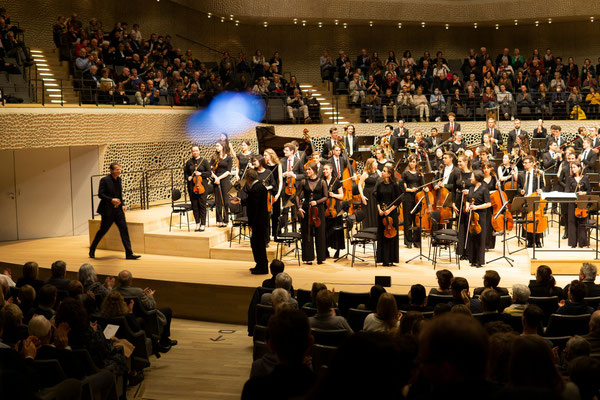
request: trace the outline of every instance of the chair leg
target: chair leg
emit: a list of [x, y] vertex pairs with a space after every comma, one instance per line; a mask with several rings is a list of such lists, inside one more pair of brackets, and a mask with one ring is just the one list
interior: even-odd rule
[[298, 241], [296, 240], [295, 244], [296, 250], [295, 250], [297, 257], [298, 262], [298, 266], [302, 265], [301, 264], [300, 257], [300, 253], [298, 249]]
[[173, 213], [171, 213], [170, 217], [169, 232], [171, 232], [172, 226], [172, 219]]
[[182, 221], [182, 214], [180, 211], [179, 216], [180, 221], [179, 228], [181, 231]]
[[356, 247], [356, 243], [354, 243], [353, 246], [352, 252], [352, 256], [351, 267], [353, 268], [354, 263], [355, 259], [355, 253]]
[[190, 212], [186, 211], [186, 216], [187, 222], [188, 232], [190, 232], [189, 223], [189, 213]]
[[376, 253], [376, 245], [374, 241], [373, 243], [373, 250], [374, 258], [375, 268], [377, 268]]
[[230, 232], [229, 245], [231, 249], [231, 245], [233, 236], [233, 221], [230, 229]]

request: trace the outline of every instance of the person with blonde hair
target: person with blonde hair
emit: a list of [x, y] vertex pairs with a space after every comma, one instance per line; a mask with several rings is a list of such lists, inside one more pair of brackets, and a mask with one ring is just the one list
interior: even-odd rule
[[363, 227], [377, 227], [378, 218], [377, 203], [375, 195], [375, 187], [381, 175], [381, 173], [377, 167], [376, 158], [370, 158], [366, 160], [363, 174], [360, 177], [358, 188], [360, 193], [364, 212], [365, 210], [365, 218], [363, 222]]
[[363, 326], [363, 331], [370, 331], [389, 332], [395, 329], [399, 326], [399, 314], [395, 297], [389, 293], [383, 293], [379, 298], [377, 305], [376, 312], [368, 315], [365, 319]]
[[125, 317], [128, 325], [133, 332], [137, 332], [142, 330], [133, 313], [134, 300], [130, 300], [128, 305], [119, 291], [111, 291], [102, 303], [100, 314], [102, 318], [111, 319], [109, 318]]

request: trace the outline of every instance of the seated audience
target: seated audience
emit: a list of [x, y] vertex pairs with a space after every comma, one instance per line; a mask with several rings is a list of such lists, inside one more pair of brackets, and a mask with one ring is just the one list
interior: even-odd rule
[[[298, 309], [298, 304], [297, 300], [292, 297], [291, 296], [292, 279], [290, 275], [284, 272], [280, 272], [276, 277], [275, 282], [275, 287], [284, 289], [290, 293], [290, 305], [294, 308]], [[271, 304], [271, 293], [264, 293], [260, 300], [260, 304], [264, 304], [268, 305]]]
[[20, 308], [15, 304], [6, 304], [1, 312], [4, 314], [4, 328], [2, 338], [2, 342], [13, 345], [22, 340], [26, 339], [28, 336], [27, 325], [23, 325], [23, 314]]
[[582, 282], [577, 280], [573, 280], [570, 285], [567, 294], [567, 300], [563, 300], [558, 304], [560, 305], [556, 312], [557, 314], [566, 315], [571, 315], [592, 314], [594, 311], [592, 307], [588, 306], [584, 299], [587, 293], [587, 286]]
[[294, 89], [293, 94], [287, 97], [287, 108], [288, 116], [295, 124], [296, 120], [293, 114], [293, 110], [297, 109], [299, 113], [302, 113], [305, 123], [309, 123], [311, 119], [309, 113], [308, 106], [303, 103], [302, 97], [298, 89]]
[[340, 316], [335, 316], [334, 305], [334, 297], [332, 292], [326, 289], [319, 291], [316, 297], [317, 314], [309, 318], [310, 325], [312, 329], [331, 330], [340, 330], [345, 329], [349, 335], [353, 333], [345, 318]]
[[530, 294], [530, 291], [528, 287], [522, 284], [515, 284], [512, 288], [512, 304], [504, 309], [503, 313], [514, 315], [522, 315], [526, 307], [527, 307]]
[[481, 303], [478, 299], [470, 298], [468, 281], [464, 278], [460, 277], [455, 277], [452, 281], [451, 286], [453, 299], [450, 303], [451, 306], [458, 305], [466, 305], [470, 309], [471, 313], [482, 313]]
[[591, 353], [600, 353], [600, 309], [592, 313], [589, 324], [589, 333], [583, 337], [591, 344]]
[[483, 287], [475, 288], [473, 294], [476, 295], [480, 295], [486, 288], [490, 288], [496, 291], [501, 296], [508, 295], [508, 291], [506, 288], [498, 287], [500, 280], [500, 275], [495, 270], [489, 270], [484, 273], [483, 279]]
[[277, 259], [273, 259], [270, 264], [269, 268], [271, 273], [271, 277], [263, 281], [261, 285], [262, 287], [267, 288], [275, 288], [275, 285], [276, 277], [279, 273], [284, 272], [285, 265], [282, 261]]
[[538, 297], [549, 297], [556, 296], [560, 299], [564, 298], [563, 290], [556, 286], [556, 282], [552, 274], [552, 270], [547, 265], [542, 265], [537, 268], [536, 275], [536, 279], [529, 282], [529, 288], [531, 292], [531, 296]]
[[66, 279], [66, 263], [60, 260], [54, 262], [51, 266], [51, 277], [45, 281], [45, 284], [50, 284], [55, 286], [58, 290], [67, 292], [69, 288], [70, 279]]
[[327, 290], [327, 286], [323, 283], [318, 282], [314, 282], [311, 289], [311, 301], [307, 303], [304, 304], [303, 307], [312, 308], [316, 308], [316, 297], [318, 293], [322, 290]]
[[44, 284], [40, 289], [37, 294], [38, 306], [31, 309], [25, 320], [28, 322], [35, 314], [44, 316], [49, 320], [53, 319], [55, 314], [54, 307], [57, 300], [57, 289], [54, 285], [48, 284]]
[[[589, 263], [584, 263], [580, 269], [579, 274], [579, 281], [585, 284], [587, 288], [587, 292], [586, 297], [596, 297], [600, 296], [600, 285], [596, 284], [595, 285], [595, 281], [597, 273], [597, 269], [596, 265]], [[564, 289], [564, 293], [568, 293], [569, 287], [571, 285], [566, 285]]]
[[79, 282], [83, 285], [84, 293], [89, 291], [98, 296], [105, 297], [111, 291], [114, 286], [115, 282], [115, 278], [107, 276], [103, 285], [98, 282], [97, 276], [95, 270], [91, 264], [85, 263], [80, 268], [78, 272], [78, 278]]
[[426, 292], [424, 286], [420, 284], [416, 284], [411, 286], [411, 288], [408, 294], [409, 304], [400, 305], [400, 310], [405, 311], [418, 311], [423, 312], [428, 311], [432, 311], [431, 307], [425, 306], [426, 300]]
[[366, 304], [358, 304], [357, 309], [365, 310], [369, 310], [375, 312], [378, 304], [379, 299], [382, 294], [386, 292], [385, 288], [380, 285], [375, 285], [370, 288], [369, 298]]
[[134, 301], [130, 300], [128, 304], [126, 304], [123, 297], [119, 291], [110, 291], [102, 303], [100, 314], [101, 318], [109, 319], [119, 317], [124, 317], [128, 325], [132, 332], [137, 332], [141, 330], [141, 328], [133, 312]]
[[18, 296], [17, 297], [18, 301], [15, 302], [21, 310], [24, 316], [27, 316], [32, 308], [34, 307], [34, 303], [36, 298], [36, 291], [32, 286], [28, 285], [24, 285], [19, 288]]
[[416, 339], [419, 335], [422, 324], [424, 321], [424, 317], [422, 313], [418, 311], [409, 311], [401, 317], [397, 334], [401, 335], [414, 336]]
[[379, 296], [379, 299], [377, 305], [376, 312], [370, 314], [364, 319], [363, 330], [366, 331], [392, 332], [397, 329], [399, 324], [399, 314], [395, 298], [392, 294], [384, 293]]
[[451, 284], [453, 277], [452, 272], [446, 269], [436, 271], [436, 276], [438, 284], [438, 288], [432, 288], [429, 293], [431, 294], [444, 295], [452, 295]]
[[490, 288], [486, 288], [482, 293], [480, 297], [481, 307], [482, 313], [497, 313], [500, 305], [500, 296], [496, 290]]
[[24, 264], [22, 272], [23, 276], [19, 278], [16, 284], [17, 287], [21, 287], [25, 285], [29, 285], [33, 287], [36, 292], [43, 286], [44, 282], [38, 279], [39, 267], [36, 262], [28, 262]]
[[591, 348], [590, 343], [586, 340], [584, 336], [576, 335], [568, 340], [562, 354], [562, 364], [559, 365], [559, 369], [564, 376], [568, 375], [569, 366], [572, 361], [579, 357], [590, 356]]

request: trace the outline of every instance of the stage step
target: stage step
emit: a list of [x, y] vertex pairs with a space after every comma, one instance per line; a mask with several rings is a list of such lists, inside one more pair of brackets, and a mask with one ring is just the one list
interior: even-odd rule
[[163, 230], [150, 232], [145, 233], [145, 253], [175, 256], [179, 256], [203, 258], [211, 258], [211, 248], [221, 243], [227, 243], [230, 231], [218, 228], [207, 228], [206, 232], [201, 232], [172, 230], [171, 232]]
[[[247, 240], [240, 243], [239, 245], [237, 241], [232, 242], [231, 247], [229, 247], [229, 242], [219, 244], [210, 248], [210, 258], [213, 259], [232, 260], [237, 261], [252, 261], [254, 260], [249, 241]], [[267, 257], [270, 261], [275, 258], [276, 250], [276, 245], [270, 245], [267, 249]]]

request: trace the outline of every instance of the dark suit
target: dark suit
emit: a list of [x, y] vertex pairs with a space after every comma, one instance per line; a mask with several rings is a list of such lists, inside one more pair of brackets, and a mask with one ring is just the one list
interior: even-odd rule
[[[534, 170], [533, 175], [532, 193], [534, 193], [539, 189], [543, 189], [545, 185], [544, 180], [542, 175], [536, 175]], [[518, 173], [517, 185], [519, 190], [526, 190], [525, 194], [522, 196], [527, 196], [527, 188], [525, 187], [526, 175], [527, 171], [523, 171]], [[535, 234], [527, 233], [526, 237], [527, 237], [528, 246], [531, 246], [534, 240], [536, 243], [536, 247], [541, 247], [540, 238], [542, 234]], [[528, 179], [527, 185], [530, 184]], [[525, 233], [525, 229], [523, 229], [523, 233]], [[532, 209], [528, 211], [533, 211]]]
[[69, 284], [72, 281], [66, 278], [56, 278], [52, 277], [45, 281], [45, 284], [50, 284], [55, 286], [58, 290], [67, 291], [69, 290]]
[[556, 142], [557, 142], [559, 147], [563, 145], [567, 142], [564, 137], [560, 136], [559, 135], [558, 139], [556, 138], [552, 135], [551, 135], [547, 137], [546, 145], [547, 149], [551, 143]]
[[[395, 144], [397, 147], [392, 146], [392, 147], [396, 152], [398, 148], [404, 148], [406, 145], [407, 141], [409, 137], [409, 131], [407, 128], [403, 127], [402, 133], [398, 127], [393, 130], [392, 135], [393, 136], [395, 140]], [[392, 145], [392, 143], [389, 144]]]
[[542, 155], [542, 164], [545, 171], [552, 173], [557, 173], [560, 162], [561, 162], [559, 157], [557, 153], [553, 159], [552, 156], [550, 153], [551, 152], [547, 152]]
[[[102, 217], [100, 228], [95, 237], [90, 247], [90, 253], [93, 253], [101, 239], [106, 234], [114, 222], [119, 229], [122, 241], [127, 255], [133, 254], [127, 227], [123, 206], [122, 187], [121, 179], [119, 176], [116, 180], [109, 174], [101, 179], [99, 185], [98, 196], [101, 200], [99, 205], [97, 211]], [[112, 203], [113, 197], [122, 201], [116, 208]]]
[[596, 148], [600, 146], [600, 137], [596, 136], [596, 137], [592, 139], [592, 148]]
[[[515, 146], [516, 140], [518, 136], [517, 132], [514, 128], [513, 130], [509, 131], [507, 141], [507, 153], [511, 153], [513, 147]], [[520, 128], [519, 133], [526, 134], [527, 136], [527, 132]]]
[[267, 190], [263, 184], [259, 181], [255, 181], [251, 187], [246, 186], [247, 198], [242, 201], [242, 205], [253, 212], [248, 212], [248, 224], [252, 230], [250, 241], [255, 263], [255, 267], [258, 272], [268, 273], [268, 262], [266, 250], [266, 244], [265, 240], [269, 218], [267, 208]]
[[347, 134], [344, 138], [344, 145], [349, 157], [352, 157], [355, 153], [359, 151], [357, 136], [353, 136], [352, 144], [351, 148], [348, 140], [348, 136]]
[[[503, 139], [500, 130], [496, 128], [494, 128], [494, 130], [493, 135], [490, 135], [490, 139], [496, 139], [498, 145], [502, 145], [503, 143]], [[490, 133], [490, 129], [488, 128], [486, 128], [486, 129], [482, 131], [482, 136], [481, 143], [483, 143], [483, 135], [487, 133]]]
[[598, 158], [598, 154], [597, 154], [592, 150], [590, 148], [584, 158], [585, 150], [581, 153], [581, 161], [584, 165], [586, 167], [586, 171], [589, 172], [595, 172], [596, 162]]
[[331, 157], [333, 153], [333, 148], [336, 143], [331, 137], [327, 139], [323, 145], [321, 154], [321, 158], [323, 159], [327, 159]]
[[334, 156], [327, 160], [327, 161], [332, 167], [332, 176], [335, 177], [341, 177], [346, 166], [346, 164], [345, 159], [340, 156], [339, 159], [340, 169], [339, 174], [338, 176], [338, 171]]
[[438, 134], [435, 138], [432, 136], [430, 136], [425, 139], [427, 143], [427, 148], [430, 149], [436, 147], [442, 143], [443, 141], [440, 135]]
[[449, 132], [453, 133], [457, 131], [461, 131], [461, 125], [455, 121], [453, 129], [451, 130], [450, 122], [444, 124], [443, 128], [443, 132]]
[[546, 138], [547, 136], [547, 129], [545, 128], [540, 129], [536, 127], [533, 131], [533, 138]]

